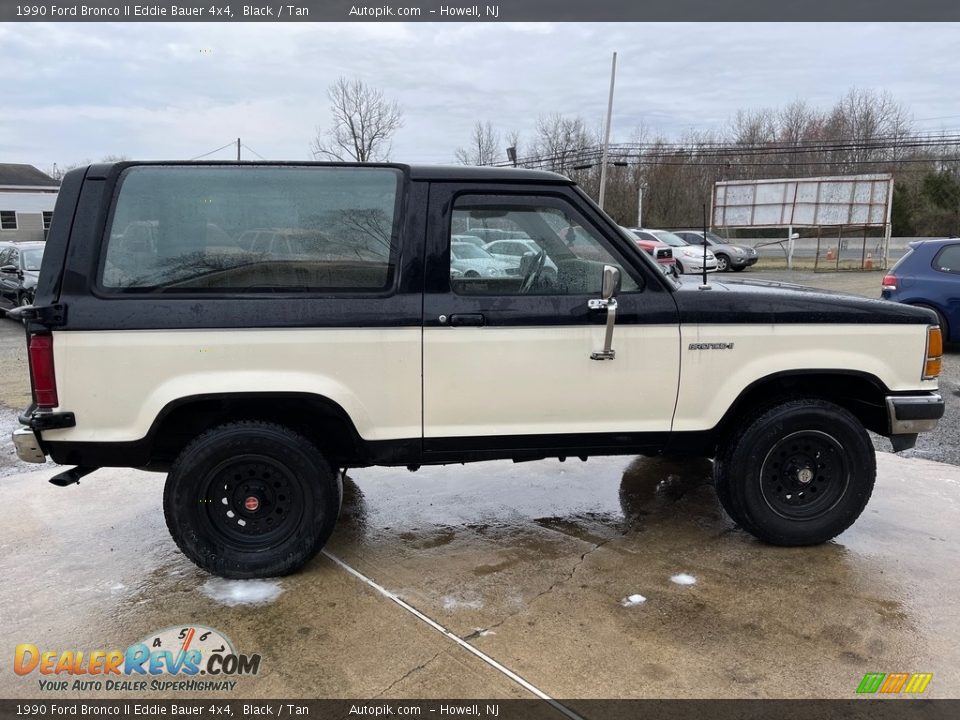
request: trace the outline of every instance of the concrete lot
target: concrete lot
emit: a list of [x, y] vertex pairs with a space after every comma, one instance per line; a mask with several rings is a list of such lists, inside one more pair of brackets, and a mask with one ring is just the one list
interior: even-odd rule
[[[875, 494], [860, 521], [835, 541], [817, 548], [786, 549], [764, 546], [732, 525], [717, 505], [708, 462], [623, 458], [517, 464], [501, 462], [420, 470], [372, 469], [350, 471], [342, 520], [326, 551], [298, 575], [274, 581], [226, 582], [200, 572], [177, 551], [165, 528], [161, 508], [163, 476], [124, 470], [103, 470], [64, 490], [47, 484], [52, 471], [14, 462], [8, 442], [0, 451], [0, 471], [5, 471], [0, 509], [0, 617], [9, 652], [21, 641], [56, 650], [121, 649], [165, 627], [198, 624], [221, 630], [241, 652], [262, 654], [262, 670], [220, 697], [532, 697], [529, 690], [390, 599], [367, 578], [545, 693], [556, 698], [667, 697], [850, 697], [865, 672], [932, 672], [927, 697], [960, 697], [960, 609], [955, 601], [960, 543], [960, 467], [880, 453]], [[6, 423], [28, 401], [21, 331], [10, 321], [0, 321], [0, 402], [7, 406]], [[37, 675], [15, 676], [8, 661], [0, 664], [0, 698], [42, 697]], [[953, 404], [943, 425], [955, 426], [958, 352], [952, 352], [943, 386]], [[820, 284], [862, 283], [863, 294], [880, 283], [876, 275], [812, 277]], [[46, 697], [134, 697], [144, 693], [88, 691]], [[956, 454], [956, 435], [946, 432], [937, 443]]]
[[[327, 550], [552, 697], [850, 697], [865, 672], [933, 672], [928, 697], [960, 696], [960, 612], [953, 599], [960, 576], [955, 557], [960, 543], [960, 468], [880, 454], [878, 487], [862, 519], [835, 542], [809, 549], [765, 547], [731, 525], [716, 503], [707, 463], [618, 458], [516, 465], [506, 462], [421, 470], [373, 469], [351, 472], [344, 515]], [[3, 480], [0, 607], [8, 648], [23, 641], [58, 650], [122, 648], [162, 628], [197, 623], [221, 630], [241, 652], [263, 654], [261, 675], [240, 680], [235, 697], [531, 697], [527, 691], [322, 555], [298, 575], [268, 582], [228, 582], [211, 578], [182, 558], [167, 534], [160, 509], [163, 476], [105, 469], [69, 489], [51, 487], [47, 472], [14, 475]], [[15, 677], [8, 662], [0, 665], [0, 696], [38, 696], [38, 675]], [[625, 608], [622, 600], [639, 593], [647, 601]], [[242, 596], [264, 600], [260, 605], [232, 605]], [[687, 574], [695, 584], [678, 584], [670, 578]], [[92, 692], [73, 695], [115, 697], [118, 693]]]

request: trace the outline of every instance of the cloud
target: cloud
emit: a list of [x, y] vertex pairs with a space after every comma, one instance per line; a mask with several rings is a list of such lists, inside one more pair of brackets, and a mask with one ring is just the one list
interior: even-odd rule
[[[581, 114], [590, 127], [599, 127], [605, 114], [611, 51], [619, 51], [613, 138], [626, 140], [638, 124], [652, 133], [675, 137], [687, 130], [721, 130], [738, 109], [780, 106], [800, 97], [817, 106], [829, 106], [851, 86], [886, 89], [912, 110], [922, 129], [960, 123], [960, 118], [928, 122], [926, 118], [960, 115], [960, 101], [951, 87], [960, 65], [953, 46], [958, 26], [945, 24], [800, 24], [368, 23], [240, 24], [188, 23], [49, 23], [0, 25], [0, 64], [5, 70], [4, 112], [0, 117], [0, 154], [8, 161], [28, 162], [44, 167], [121, 153], [134, 158], [192, 158], [241, 136], [245, 144], [270, 159], [307, 159], [312, 134], [329, 122], [326, 88], [340, 75], [359, 76], [402, 104], [406, 123], [393, 142], [396, 160], [451, 163], [456, 147], [467, 142], [474, 122], [490, 120], [500, 129], [532, 133], [538, 114]], [[214, 157], [231, 158], [230, 149]]]

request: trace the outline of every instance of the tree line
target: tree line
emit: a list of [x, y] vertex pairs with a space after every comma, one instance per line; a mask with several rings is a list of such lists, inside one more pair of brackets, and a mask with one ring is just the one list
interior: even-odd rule
[[[908, 109], [886, 92], [852, 89], [827, 109], [816, 108], [801, 99], [779, 108], [740, 110], [721, 130], [693, 130], [673, 139], [642, 125], [631, 130], [628, 141], [610, 145], [604, 209], [620, 224], [631, 225], [637, 222], [639, 194], [643, 191], [643, 222], [646, 226], [671, 228], [701, 225], [704, 204], [709, 205], [714, 182], [729, 180], [891, 173], [894, 177], [892, 220], [894, 236], [935, 236], [960, 234], [960, 132], [923, 133], [917, 130]], [[593, 125], [581, 116], [545, 114], [538, 117], [531, 135], [498, 128], [492, 120], [477, 120], [466, 143], [453, 151], [457, 162], [466, 165], [496, 165], [546, 169], [570, 177], [595, 199], [599, 196], [602, 144], [600, 122]], [[309, 146], [313, 159], [367, 162], [389, 160], [394, 136], [403, 126], [403, 110], [397, 102], [361, 80], [340, 77], [328, 90], [332, 117], [329, 127], [318, 128]], [[50, 174], [62, 175], [64, 168]]]

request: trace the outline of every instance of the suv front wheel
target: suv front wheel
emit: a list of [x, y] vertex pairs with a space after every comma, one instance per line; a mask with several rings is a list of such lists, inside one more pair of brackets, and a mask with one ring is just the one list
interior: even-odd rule
[[271, 423], [250, 421], [226, 424], [206, 432], [187, 446], [173, 464], [164, 489], [164, 513], [169, 531], [181, 551], [201, 568], [228, 579], [280, 576], [295, 571], [316, 555], [331, 535], [340, 510], [342, 487], [339, 474], [334, 472], [319, 450], [307, 439], [285, 427]]
[[844, 408], [824, 400], [805, 399], [788, 401], [769, 409], [734, 434], [718, 454], [714, 467], [717, 496], [728, 515], [744, 529], [765, 542], [785, 546], [815, 545], [825, 542], [845, 531], [861, 514], [872, 492], [876, 473], [874, 448], [860, 421]]

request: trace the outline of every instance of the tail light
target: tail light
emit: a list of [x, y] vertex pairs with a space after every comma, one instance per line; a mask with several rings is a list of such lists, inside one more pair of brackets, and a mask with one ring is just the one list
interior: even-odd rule
[[54, 367], [53, 340], [53, 335], [30, 335], [28, 350], [34, 400], [39, 409], [52, 409], [59, 405]]
[[943, 343], [941, 330], [939, 326], [929, 326], [927, 336], [927, 345], [923, 379], [928, 380], [936, 379], [940, 375], [942, 364]]
[[891, 274], [888, 274], [883, 277], [882, 282], [882, 289], [897, 290], [897, 277]]

